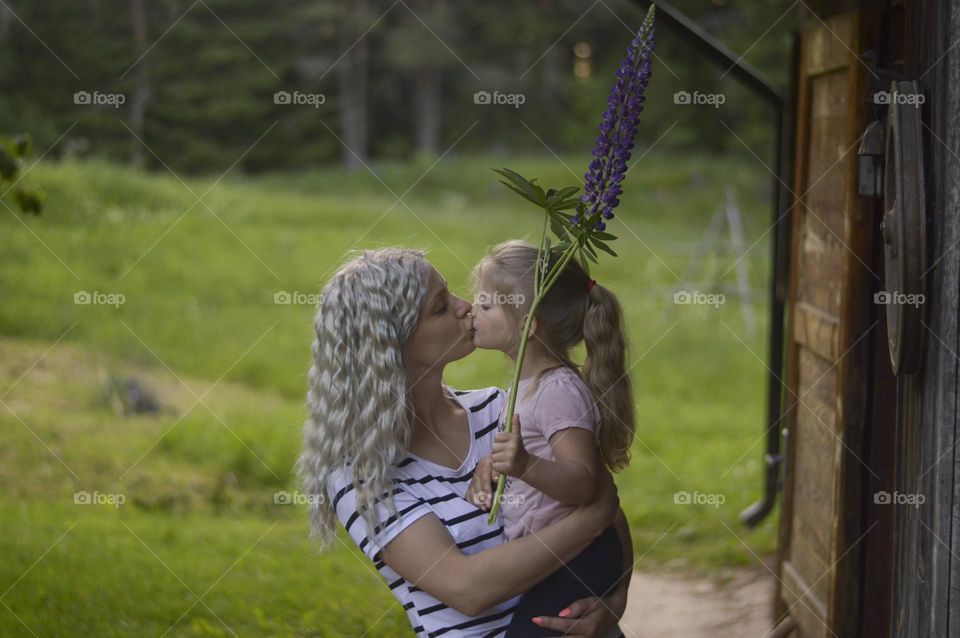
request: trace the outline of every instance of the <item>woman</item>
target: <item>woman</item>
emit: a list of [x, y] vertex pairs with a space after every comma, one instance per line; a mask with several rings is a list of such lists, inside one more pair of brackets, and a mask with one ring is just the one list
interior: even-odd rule
[[314, 361], [309, 373], [308, 418], [297, 469], [310, 500], [311, 538], [320, 537], [323, 549], [335, 542], [337, 518], [379, 571], [406, 612], [417, 636], [504, 637], [519, 596], [583, 551], [614, 519], [624, 548], [624, 577], [613, 592], [596, 592], [597, 596], [574, 601], [557, 617], [541, 617], [539, 625], [570, 636], [598, 638], [621, 635], [615, 624], [625, 608], [632, 554], [627, 527], [608, 471], [594, 500], [536, 534], [505, 542], [502, 525], [488, 526], [486, 513], [463, 499], [480, 457], [489, 453], [505, 394], [499, 387], [458, 393], [443, 384], [444, 367], [474, 351], [469, 303], [451, 294], [444, 280], [419, 251], [389, 248], [366, 252], [342, 267], [326, 285], [315, 321]]

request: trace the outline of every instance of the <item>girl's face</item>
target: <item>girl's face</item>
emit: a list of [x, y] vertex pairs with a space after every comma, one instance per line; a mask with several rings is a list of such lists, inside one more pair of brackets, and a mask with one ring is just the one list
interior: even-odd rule
[[481, 290], [477, 292], [472, 312], [474, 333], [473, 342], [476, 347], [486, 349], [499, 350], [510, 356], [516, 348], [516, 336], [517, 328], [514, 324], [514, 317], [506, 311], [502, 301], [509, 301], [506, 295], [491, 292], [481, 284]]
[[416, 328], [404, 347], [405, 365], [409, 371], [419, 377], [431, 369], [438, 367], [442, 369], [447, 363], [463, 358], [475, 349], [472, 339], [471, 303], [452, 294], [447, 287], [447, 283], [436, 269], [431, 268], [427, 291]]

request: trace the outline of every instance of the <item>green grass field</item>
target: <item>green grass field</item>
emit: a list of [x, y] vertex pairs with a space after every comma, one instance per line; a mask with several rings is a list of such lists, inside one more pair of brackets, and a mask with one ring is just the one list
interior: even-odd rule
[[[0, 636], [105, 636], [156, 635], [387, 636], [410, 635], [405, 615], [365, 558], [342, 533], [338, 550], [321, 556], [307, 541], [305, 507], [274, 505], [275, 492], [294, 489], [291, 470], [298, 451], [312, 329], [312, 304], [274, 304], [277, 292], [316, 294], [348, 249], [398, 244], [422, 248], [459, 294], [468, 295], [468, 271], [488, 246], [511, 237], [534, 237], [543, 223], [536, 210], [498, 184], [489, 167], [508, 166], [553, 187], [575, 183], [583, 158], [449, 157], [431, 169], [431, 160], [372, 166], [379, 176], [328, 169], [291, 176], [185, 180], [166, 174], [149, 175], [102, 163], [40, 163], [28, 177], [48, 193], [42, 218], [0, 215], [0, 518]], [[639, 569], [691, 569], [715, 574], [723, 566], [754, 563], [775, 547], [775, 515], [755, 530], [745, 530], [736, 515], [760, 496], [763, 410], [766, 385], [766, 303], [755, 304], [759, 330], [749, 337], [736, 298], [719, 307], [674, 304], [672, 290], [690, 260], [676, 245], [699, 240], [726, 186], [734, 187], [743, 210], [748, 246], [768, 229], [769, 175], [753, 160], [649, 154], [627, 178], [626, 195], [611, 225], [620, 258], [604, 260], [593, 275], [621, 296], [630, 329], [638, 430], [631, 467], [618, 477], [622, 504], [631, 522]], [[447, 381], [456, 387], [507, 386], [511, 366], [499, 353], [478, 352], [448, 368]], [[125, 417], [106, 396], [110, 378], [137, 377], [159, 396], [166, 410], [157, 416]], [[765, 296], [771, 236], [765, 235], [748, 256], [751, 286]], [[677, 491], [723, 494], [723, 505], [675, 505]], [[74, 494], [81, 491], [123, 495], [124, 504], [75, 504]], [[81, 292], [124, 296], [120, 305], [74, 303]], [[721, 273], [734, 263], [728, 256], [714, 263]]]

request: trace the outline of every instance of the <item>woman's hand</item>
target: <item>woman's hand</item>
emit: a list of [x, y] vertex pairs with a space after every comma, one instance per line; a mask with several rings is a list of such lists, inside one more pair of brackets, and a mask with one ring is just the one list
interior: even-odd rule
[[562, 617], [540, 616], [539, 626], [560, 632], [567, 638], [606, 638], [612, 634], [626, 608], [625, 588], [620, 587], [605, 598], [591, 597], [584, 598], [574, 602], [561, 611]]
[[492, 450], [493, 468], [497, 473], [501, 472], [513, 477], [522, 478], [528, 468], [531, 458], [523, 444], [519, 415], [514, 415], [512, 432], [499, 432], [495, 434]]
[[464, 499], [484, 511], [490, 511], [496, 482], [499, 478], [499, 473], [493, 470], [493, 462], [491, 454], [481, 458], [475, 470]]

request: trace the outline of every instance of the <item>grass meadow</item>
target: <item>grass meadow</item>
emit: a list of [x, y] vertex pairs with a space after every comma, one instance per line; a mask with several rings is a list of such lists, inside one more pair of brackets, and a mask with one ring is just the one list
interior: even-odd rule
[[[506, 166], [556, 187], [578, 183], [584, 158], [468, 156], [371, 165], [372, 172], [325, 169], [284, 176], [180, 178], [168, 172], [150, 174], [99, 162], [40, 162], [28, 178], [47, 193], [47, 206], [39, 219], [2, 210], [0, 224], [0, 636], [412, 636], [405, 615], [375, 571], [341, 531], [337, 550], [322, 555], [308, 542], [305, 506], [274, 504], [277, 491], [293, 491], [292, 467], [298, 452], [312, 337], [313, 297], [350, 249], [395, 245], [423, 248], [457, 294], [469, 295], [468, 272], [489, 246], [510, 237], [536, 238], [543, 222], [537, 211], [500, 185], [490, 168]], [[769, 270], [769, 174], [754, 160], [649, 153], [629, 175], [616, 220], [609, 224], [620, 258], [603, 258], [592, 274], [621, 297], [629, 325], [638, 426], [631, 467], [617, 477], [640, 569], [720, 573], [724, 567], [754, 563], [775, 549], [775, 514], [753, 531], [742, 526], [737, 514], [761, 495]], [[727, 188], [738, 196], [749, 252], [745, 258], [757, 327], [749, 332], [739, 298], [729, 293], [721, 306], [674, 304], [674, 289], [705, 289], [680, 281]], [[455, 388], [508, 385], [511, 365], [498, 353], [478, 352], [448, 368], [446, 378]], [[158, 397], [163, 409], [155, 415], [125, 416], [109, 390], [113, 381], [135, 378]], [[692, 277], [712, 271], [732, 284], [734, 255], [708, 258]], [[722, 496], [722, 502], [675, 504], [679, 491]], [[76, 503], [81, 490], [95, 503]], [[275, 303], [281, 292], [295, 303]]]

